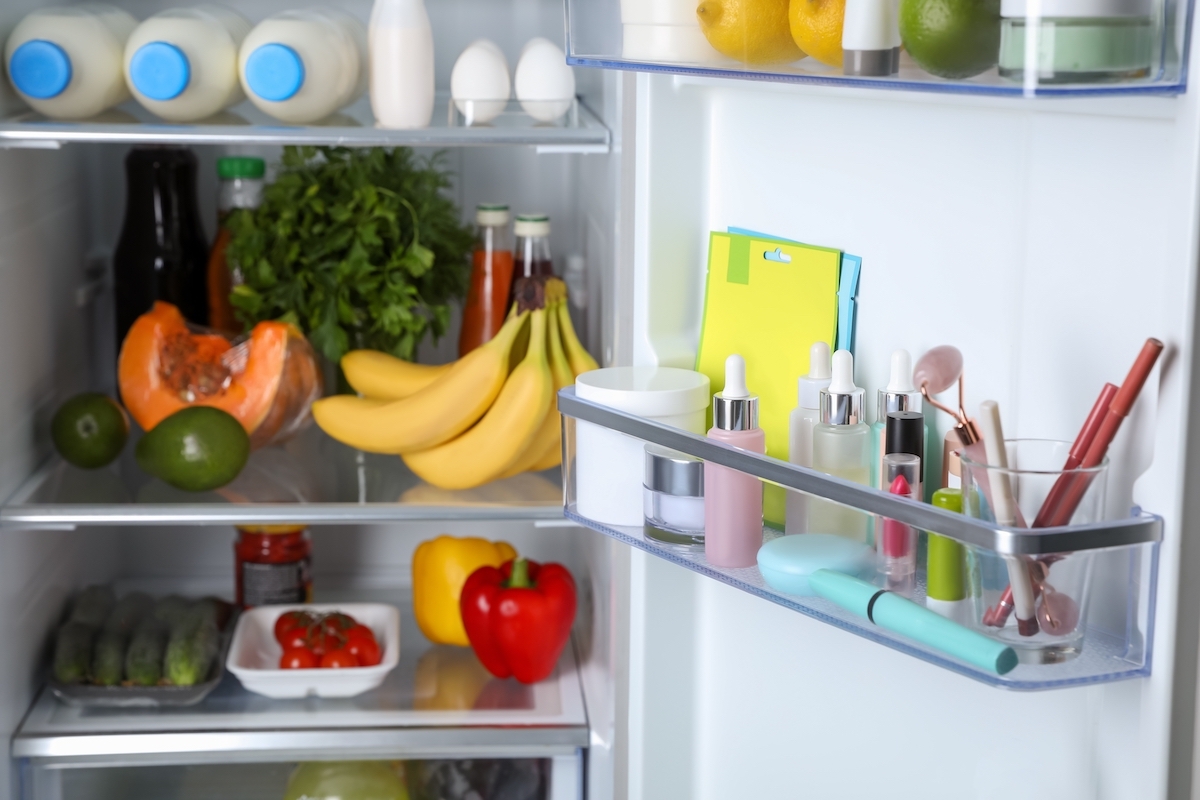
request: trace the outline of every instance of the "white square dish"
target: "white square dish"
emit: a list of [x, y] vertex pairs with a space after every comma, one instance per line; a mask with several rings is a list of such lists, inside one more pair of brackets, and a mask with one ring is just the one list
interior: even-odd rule
[[[400, 645], [400, 612], [391, 605], [368, 603], [344, 603], [340, 604], [301, 604], [264, 606], [241, 612], [226, 661], [226, 668], [235, 675], [247, 690], [269, 697], [281, 699], [312, 696], [330, 698], [352, 697], [378, 687], [398, 664]], [[284, 612], [303, 609], [317, 614], [341, 611], [373, 630], [381, 650], [381, 662], [377, 666], [352, 668], [278, 669], [282, 648], [274, 636], [274, 623]]]

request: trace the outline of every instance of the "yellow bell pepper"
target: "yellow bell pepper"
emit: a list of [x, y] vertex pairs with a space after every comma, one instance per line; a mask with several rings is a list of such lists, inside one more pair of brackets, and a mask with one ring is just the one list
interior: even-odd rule
[[425, 637], [438, 644], [448, 644], [466, 647], [470, 644], [461, 619], [459, 600], [464, 583], [471, 573], [483, 566], [499, 566], [506, 561], [516, 557], [516, 550], [506, 542], [493, 542], [480, 538], [441, 535], [434, 539], [422, 542], [415, 551], [412, 563], [412, 575], [414, 610], [417, 623]]

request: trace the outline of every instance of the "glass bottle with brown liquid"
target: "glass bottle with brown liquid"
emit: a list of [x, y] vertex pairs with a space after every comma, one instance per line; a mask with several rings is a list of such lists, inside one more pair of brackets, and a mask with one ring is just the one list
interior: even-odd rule
[[[553, 277], [554, 273], [549, 241], [550, 229], [550, 220], [547, 214], [522, 214], [517, 216], [514, 227], [516, 242], [514, 253], [514, 267], [513, 282], [522, 277]], [[509, 303], [513, 299], [510, 292]]]
[[131, 325], [159, 299], [174, 304], [190, 322], [207, 326], [209, 318], [206, 272], [208, 248], [198, 209], [196, 185], [197, 163], [195, 155], [185, 147], [134, 147], [126, 157], [127, 201], [123, 227], [113, 258], [117, 345], [119, 349]]
[[459, 357], [463, 356], [493, 338], [503, 325], [507, 312], [513, 272], [513, 255], [509, 233], [509, 209], [507, 205], [488, 204], [477, 206], [476, 219], [478, 230], [477, 241], [472, 254], [472, 274], [467, 300], [463, 308], [463, 316], [459, 342]]
[[210, 326], [222, 332], [232, 334], [240, 333], [243, 327], [230, 302], [231, 289], [242, 281], [236, 267], [229, 265], [225, 256], [231, 233], [224, 223], [231, 211], [238, 208], [253, 209], [260, 205], [264, 186], [265, 163], [262, 159], [253, 157], [226, 157], [218, 159], [217, 166], [220, 181], [218, 191], [218, 230], [210, 252], [207, 270], [207, 286], [210, 315]]

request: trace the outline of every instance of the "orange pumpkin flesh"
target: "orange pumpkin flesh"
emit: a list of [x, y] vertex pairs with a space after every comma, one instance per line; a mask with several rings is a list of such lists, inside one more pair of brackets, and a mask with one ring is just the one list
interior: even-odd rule
[[268, 443], [284, 428], [296, 429], [307, 414], [307, 406], [320, 393], [318, 377], [311, 349], [297, 330], [282, 322], [259, 322], [246, 340], [235, 345], [220, 335], [193, 332], [175, 306], [157, 301], [152, 309], [134, 322], [123, 344], [118, 365], [119, 383], [124, 406], [146, 432], [172, 413], [191, 405], [211, 406], [226, 411], [242, 424], [256, 446]]

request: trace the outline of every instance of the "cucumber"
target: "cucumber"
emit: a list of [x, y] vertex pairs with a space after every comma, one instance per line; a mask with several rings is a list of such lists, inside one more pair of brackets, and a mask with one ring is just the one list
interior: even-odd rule
[[72, 684], [82, 683], [88, 678], [91, 661], [93, 644], [96, 634], [96, 627], [77, 621], [69, 621], [59, 628], [56, 637], [53, 670], [55, 678], [61, 683]]
[[172, 595], [158, 601], [155, 605], [153, 613], [154, 618], [165, 625], [169, 631], [182, 621], [191, 604], [188, 600], [177, 595]]
[[119, 684], [123, 678], [125, 653], [129, 638], [126, 633], [114, 631], [105, 631], [98, 636], [93, 650], [90, 673], [92, 682], [97, 685], [110, 686]]
[[190, 686], [205, 680], [218, 649], [220, 633], [217, 624], [219, 609], [213, 601], [201, 600], [192, 604], [177, 625], [172, 629], [164, 661], [164, 672], [171, 683], [181, 686]]
[[155, 619], [151, 618], [144, 621], [136, 631], [125, 654], [124, 671], [126, 679], [132, 684], [142, 686], [151, 686], [158, 685], [162, 677], [163, 659], [167, 641], [167, 630], [164, 624]]
[[104, 632], [119, 633], [127, 637], [135, 631], [143, 617], [154, 607], [154, 602], [150, 596], [141, 592], [133, 592], [122, 597], [116, 604], [106, 620], [104, 627]]
[[68, 621], [83, 623], [97, 629], [104, 625], [116, 602], [115, 594], [111, 587], [94, 585], [86, 588], [76, 597]]

